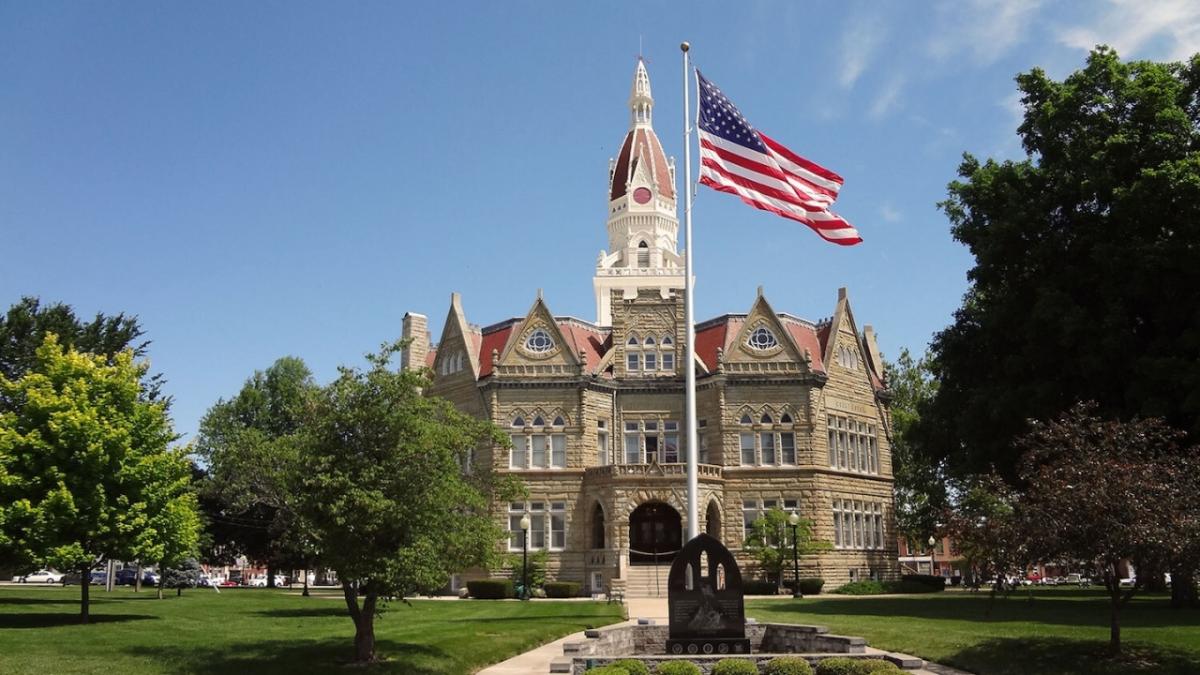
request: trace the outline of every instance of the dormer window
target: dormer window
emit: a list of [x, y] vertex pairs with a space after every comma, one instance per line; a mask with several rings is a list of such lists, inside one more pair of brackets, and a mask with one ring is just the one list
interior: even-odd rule
[[773, 333], [767, 327], [757, 327], [751, 334], [747, 340], [747, 344], [753, 349], [763, 351], [775, 348], [779, 343]]
[[536, 353], [545, 353], [549, 351], [554, 347], [554, 343], [550, 335], [546, 330], [539, 328], [529, 334], [528, 338], [526, 339], [525, 346], [528, 351]]

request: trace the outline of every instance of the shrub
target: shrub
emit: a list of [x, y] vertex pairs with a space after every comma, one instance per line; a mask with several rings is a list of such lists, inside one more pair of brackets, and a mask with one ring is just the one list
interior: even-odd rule
[[756, 580], [752, 580], [743, 582], [743, 593], [746, 595], [776, 595], [778, 592], [778, 587], [775, 582]]
[[548, 582], [543, 586], [547, 598], [568, 598], [577, 596], [581, 588], [581, 584], [577, 582]]
[[585, 672], [585, 675], [630, 675], [628, 670], [614, 665], [609, 665], [590, 669]]
[[816, 675], [873, 675], [879, 673], [897, 673], [902, 672], [896, 665], [888, 661], [880, 659], [854, 659], [842, 657], [823, 659], [817, 664]]
[[467, 582], [468, 590], [470, 597], [478, 599], [504, 599], [514, 597], [514, 590], [512, 581], [505, 579], [487, 579], [485, 580], [475, 580]]
[[907, 594], [932, 593], [942, 590], [921, 582], [904, 580], [889, 582], [885, 585], [888, 593]]
[[944, 590], [945, 586], [945, 578], [937, 575], [913, 574], [907, 574], [902, 576], [902, 581], [907, 582], [912, 582], [927, 586], [931, 590], [937, 591]]
[[804, 659], [799, 657], [779, 657], [773, 659], [767, 663], [763, 671], [764, 675], [813, 675], [813, 670], [809, 663]]
[[702, 671], [698, 666], [688, 661], [669, 661], [658, 665], [655, 671], [656, 675], [701, 675]]
[[629, 675], [651, 675], [648, 666], [642, 661], [635, 659], [622, 659], [614, 662], [610, 665], [626, 670]]
[[832, 591], [831, 593], [847, 595], [864, 595], [883, 594], [889, 592], [882, 582], [868, 580], [848, 583]]
[[800, 578], [800, 589], [802, 594], [807, 595], [815, 595], [820, 594], [824, 584], [824, 580], [820, 578]]
[[722, 659], [716, 663], [712, 670], [712, 675], [759, 675], [758, 668], [754, 661], [739, 659]]

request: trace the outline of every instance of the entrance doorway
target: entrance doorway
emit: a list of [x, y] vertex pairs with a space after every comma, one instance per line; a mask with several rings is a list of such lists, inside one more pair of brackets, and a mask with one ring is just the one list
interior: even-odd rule
[[650, 564], [671, 562], [682, 545], [682, 531], [680, 514], [673, 507], [661, 502], [647, 502], [636, 508], [630, 516], [630, 564]]

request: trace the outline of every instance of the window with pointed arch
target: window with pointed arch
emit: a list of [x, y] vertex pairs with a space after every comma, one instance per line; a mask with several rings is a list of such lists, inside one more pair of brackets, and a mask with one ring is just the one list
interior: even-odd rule
[[635, 333], [631, 333], [625, 342], [626, 352], [626, 369], [628, 374], [633, 376], [658, 375], [669, 375], [674, 374], [676, 366], [675, 353], [675, 344], [672, 336], [667, 335], [659, 339], [652, 335], [642, 337]]
[[549, 424], [543, 415], [535, 415], [531, 420], [519, 415], [512, 419], [510, 435], [511, 444], [509, 469], [560, 469], [566, 467], [566, 447], [565, 420], [561, 415], [554, 417]]
[[776, 413], [768, 409], [753, 418], [749, 412], [743, 412], [739, 420], [739, 437], [740, 465], [745, 466], [795, 466], [797, 462], [795, 426], [791, 413], [785, 409], [783, 413]]
[[845, 368], [858, 371], [860, 363], [856, 351], [852, 348], [845, 345], [840, 345], [837, 350], [836, 357], [838, 364]]

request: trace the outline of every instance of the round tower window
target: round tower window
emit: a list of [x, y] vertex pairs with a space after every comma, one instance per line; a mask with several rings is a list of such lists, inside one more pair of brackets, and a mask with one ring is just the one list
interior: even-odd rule
[[638, 187], [633, 194], [634, 200], [639, 204], [645, 204], [649, 202], [652, 196], [651, 191], [644, 187]]
[[530, 334], [526, 341], [525, 346], [530, 352], [542, 353], [546, 352], [553, 348], [553, 341], [548, 333], [542, 329], [537, 329]]

